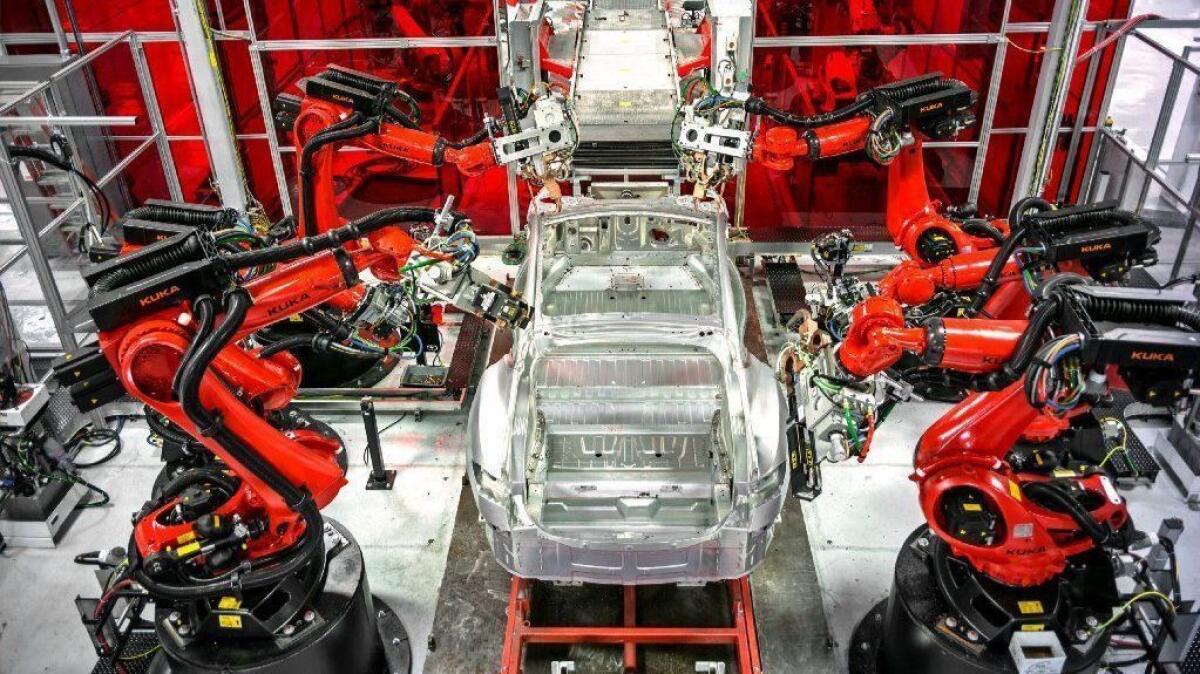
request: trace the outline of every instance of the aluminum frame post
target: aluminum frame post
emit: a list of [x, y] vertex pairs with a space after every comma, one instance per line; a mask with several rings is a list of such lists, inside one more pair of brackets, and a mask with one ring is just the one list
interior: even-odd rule
[[142, 44], [137, 35], [130, 35], [129, 42], [134, 65], [151, 125], [156, 135], [156, 145], [171, 198], [175, 201], [183, 201], [182, 189], [169, 144], [165, 123], [163, 119]]
[[[1088, 67], [1080, 100], [1080, 110], [1072, 127], [1061, 181], [1056, 201], [1060, 203], [1065, 203], [1069, 194], [1075, 172], [1081, 140], [1086, 121], [1086, 108], [1092, 99], [1096, 80], [1103, 55], [1103, 49], [1089, 60]], [[1095, 33], [1094, 41], [1097, 45], [1108, 36], [1107, 28], [1101, 27]], [[1108, 76], [1115, 77], [1115, 62], [1112, 67], [1113, 71]], [[1084, 188], [1083, 182], [1080, 186], [1081, 195]], [[1098, 118], [1097, 125], [1104, 121]]]
[[1014, 185], [1013, 204], [1028, 195], [1041, 195], [1048, 181], [1050, 164], [1057, 139], [1074, 64], [1085, 22], [1088, 0], [1057, 0], [1047, 36], [1047, 42], [1038, 79], [1038, 88], [1032, 107], [1029, 128]]
[[1194, 186], [1190, 201], [1185, 206], [1189, 212], [1186, 221], [1186, 228], [1183, 234], [1179, 250], [1173, 263], [1170, 275], [1171, 279], [1178, 278], [1193, 235], [1196, 229], [1200, 227], [1200, 219], [1197, 215], [1197, 211], [1200, 210], [1200, 177]]
[[46, 8], [51, 25], [56, 37], [60, 55], [65, 59], [71, 58], [72, 54], [68, 45], [66, 34], [57, 10], [57, 6], [55, 0], [45, 0], [44, 4]]
[[204, 4], [199, 0], [171, 0], [176, 19], [177, 29], [192, 87], [214, 178], [223, 206], [245, 212], [251, 200], [247, 191], [244, 171], [234, 132], [223, 80], [219, 67]]
[[20, 233], [26, 244], [26, 251], [43, 293], [47, 308], [50, 314], [64, 352], [70, 352], [78, 348], [78, 342], [67, 315], [64, 304], [48, 260], [43, 249], [38, 229], [33, 220], [23, 196], [23, 192], [11, 157], [8, 151], [6, 142], [0, 142], [0, 181], [9, 197], [8, 202]]

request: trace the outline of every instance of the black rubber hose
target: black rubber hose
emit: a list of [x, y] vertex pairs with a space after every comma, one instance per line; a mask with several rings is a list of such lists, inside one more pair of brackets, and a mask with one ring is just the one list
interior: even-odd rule
[[864, 92], [854, 103], [827, 113], [810, 116], [799, 116], [770, 106], [762, 98], [752, 97], [746, 101], [745, 109], [752, 114], [763, 114], [782, 124], [806, 128], [819, 126], [845, 120], [863, 113], [874, 107], [876, 95], [892, 100], [902, 101], [961, 85], [959, 81], [949, 78], [939, 78], [920, 82], [914, 82], [904, 86], [897, 86]]
[[[181, 365], [176, 393], [181, 407], [200, 433], [216, 437], [220, 435], [230, 436], [229, 431], [225, 430], [219, 419], [200, 403], [200, 389], [203, 376], [217, 355], [239, 330], [252, 303], [249, 293], [242, 288], [238, 288], [227, 294], [224, 319], [195, 350], [192, 358]], [[291, 504], [303, 500], [303, 492], [281, 475], [255, 451], [248, 450], [245, 462], [240, 454], [246, 449], [240, 439], [234, 438], [233, 447], [228, 448], [238, 461]]]
[[1012, 356], [999, 370], [985, 375], [981, 375], [971, 378], [971, 387], [981, 390], [1000, 390], [1023, 376], [1041, 343], [1044, 332], [1059, 318], [1062, 298], [1055, 296], [1038, 304], [1024, 331]]
[[315, 233], [316, 204], [313, 192], [315, 188], [314, 183], [315, 176], [314, 159], [317, 152], [326, 146], [364, 136], [378, 130], [379, 119], [369, 119], [363, 122], [363, 116], [356, 112], [340, 122], [334, 124], [310, 138], [303, 147], [301, 153], [299, 170], [301, 185], [301, 208], [304, 234], [310, 236]]
[[1098, 297], [1071, 292], [1068, 286], [1086, 283], [1087, 279], [1075, 274], [1059, 274], [1047, 280], [1033, 292], [1038, 303], [1012, 357], [1002, 368], [993, 373], [972, 377], [972, 386], [985, 390], [999, 390], [1023, 376], [1041, 344], [1042, 337], [1048, 328], [1059, 319], [1064, 301], [1076, 301], [1092, 320], [1131, 323], [1148, 323], [1173, 327], [1181, 326], [1200, 333], [1200, 307], [1193, 305], [1165, 305], [1128, 299]]
[[107, 196], [99, 185], [89, 176], [78, 170], [64, 157], [50, 150], [20, 145], [8, 145], [7, 149], [11, 158], [19, 160], [23, 159], [40, 161], [75, 175], [81, 179], [95, 198], [103, 220], [101, 228], [101, 234], [106, 230], [113, 216], [113, 210]]
[[967, 316], [972, 317], [978, 314], [997, 287], [1005, 265], [1028, 233], [1028, 229], [1024, 223], [1025, 216], [1031, 209], [1048, 210], [1052, 207], [1050, 203], [1038, 197], [1027, 197], [1018, 201], [1013, 207], [1009, 215], [1010, 234], [999, 247], [967, 310]]
[[[384, 110], [384, 115], [390, 119], [410, 128], [417, 129], [421, 120], [421, 110], [415, 99], [408, 93], [395, 87], [391, 87], [389, 92], [393, 99], [401, 99], [412, 113], [406, 114], [395, 107], [393, 103], [388, 103]], [[358, 89], [363, 89], [364, 83], [358, 78], [353, 75], [334, 69], [327, 69], [321, 73], [320, 77], [333, 82]]]
[[746, 101], [745, 108], [748, 113], [764, 115], [782, 124], [802, 128], [810, 128], [843, 121], [862, 114], [870, 110], [873, 104], [869, 98], [861, 98], [848, 106], [826, 113], [810, 116], [796, 115], [769, 105], [762, 98], [752, 97]]
[[[420, 130], [420, 120], [419, 115], [415, 118], [400, 111], [393, 105], [389, 105], [384, 109], [384, 114], [387, 119], [410, 129], [416, 130]], [[413, 108], [418, 114], [420, 108]]]
[[195, 441], [191, 436], [168, 421], [164, 421], [160, 419], [158, 413], [147, 406], [145, 415], [148, 426], [153, 433], [167, 440], [180, 444], [188, 444]]
[[1026, 495], [1035, 500], [1041, 500], [1057, 506], [1066, 514], [1070, 515], [1087, 535], [1098, 544], [1104, 544], [1111, 537], [1111, 531], [1093, 518], [1090, 513], [1083, 505], [1061, 486], [1047, 482], [1030, 482], [1023, 485], [1021, 489]]
[[1183, 326], [1195, 332], [1200, 332], [1200, 308], [1195, 305], [1166, 305], [1119, 298], [1100, 297], [1078, 294], [1072, 296], [1078, 302], [1092, 320], [1131, 323], [1155, 324], [1170, 327]]
[[1086, 226], [1094, 226], [1106, 224], [1128, 225], [1137, 223], [1141, 220], [1131, 212], [1114, 208], [1101, 210], [1075, 210], [1053, 211], [1031, 215], [1032, 219], [1043, 229], [1052, 235], [1076, 231]]
[[258, 358], [266, 358], [280, 352], [300, 348], [306, 348], [317, 349], [316, 342], [320, 335], [318, 334], [303, 334], [283, 338], [269, 344], [262, 349], [259, 354]]
[[203, 246], [198, 238], [193, 235], [180, 245], [145, 257], [132, 263], [128, 263], [114, 269], [96, 280], [90, 288], [90, 296], [95, 296], [101, 293], [108, 292], [167, 270], [184, 263], [200, 259], [205, 255]]
[[302, 313], [302, 316], [314, 324], [324, 332], [329, 333], [334, 339], [339, 341], [347, 339], [353, 334], [353, 329], [349, 325], [330, 316], [322, 310], [318, 309], [311, 309]]
[[461, 149], [479, 143], [488, 137], [488, 130], [486, 126], [469, 137], [456, 141], [445, 139], [445, 146], [456, 149]]
[[181, 358], [180, 365], [172, 382], [172, 390], [178, 392], [181, 387], [181, 375], [183, 371], [183, 366], [194, 358], [199, 345], [211, 335], [216, 313], [215, 300], [209, 295], [202, 295], [192, 302], [192, 313], [197, 323], [196, 334]]
[[158, 501], [159, 507], [168, 500], [190, 486], [207, 482], [214, 484], [228, 495], [232, 496], [238, 489], [238, 481], [223, 472], [207, 468], [194, 468], [182, 472], [164, 485]]
[[940, 77], [924, 81], [911, 82], [902, 86], [886, 85], [880, 87], [880, 94], [890, 99], [903, 101], [964, 85], [961, 81], [953, 78]]
[[341, 344], [330, 335], [321, 333], [313, 333], [287, 337], [274, 342], [264, 347], [259, 354], [259, 358], [266, 358], [282, 351], [305, 348], [320, 352], [334, 352], [349, 356], [367, 359], [377, 359], [387, 355], [387, 350], [373, 345], [366, 345], [362, 347]]
[[[307, 237], [278, 246], [256, 250], [247, 251], [225, 257], [226, 263], [234, 270], [266, 264], [278, 264], [336, 247], [384, 227], [404, 223], [433, 223], [439, 212], [433, 209], [397, 207], [378, 211], [320, 235]], [[454, 216], [458, 221], [466, 218], [457, 212]]]
[[236, 223], [239, 218], [239, 212], [234, 209], [225, 209], [210, 211], [203, 211], [177, 206], [162, 204], [154, 204], [141, 206], [124, 213], [123, 219], [136, 219], [162, 223], [186, 225], [214, 229], [224, 229]]
[[1002, 244], [1004, 240], [1004, 236], [1001, 231], [986, 221], [980, 220], [966, 220], [961, 225], [962, 229], [969, 234], [991, 239], [998, 244]]

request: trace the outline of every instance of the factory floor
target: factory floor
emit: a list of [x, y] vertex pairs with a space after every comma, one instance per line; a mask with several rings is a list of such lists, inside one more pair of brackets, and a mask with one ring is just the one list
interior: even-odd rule
[[[399, 612], [411, 636], [415, 672], [422, 672], [461, 489], [465, 419], [464, 415], [428, 415], [418, 423], [411, 415], [387, 429], [394, 419], [380, 418], [386, 462], [399, 471], [394, 491], [364, 491], [367, 470], [360, 459], [364, 444], [361, 424], [353, 417], [334, 423], [352, 451], [349, 484], [325, 512], [348, 526], [364, 549], [372, 590]], [[824, 494], [813, 503], [789, 502], [788, 507], [802, 509], [807, 524], [823, 604], [839, 662], [844, 662], [854, 624], [889, 590], [892, 565], [901, 541], [921, 522], [915, 487], [910, 481], [912, 440], [947, 407], [933, 402], [902, 405], [881, 428], [869, 460], [826, 466]], [[81, 512], [56, 550], [10, 548], [0, 556], [0, 672], [13, 674], [89, 672], [95, 658], [71, 601], [77, 595], [94, 596], [98, 589], [90, 568], [73, 564], [72, 557], [82, 552], [125, 543], [129, 532], [129, 515], [142, 504], [161, 465], [141, 422], [131, 422], [122, 433], [124, 452], [110, 464], [88, 471], [88, 478], [110, 491], [114, 501], [109, 507]], [[1162, 517], [1181, 516], [1187, 526], [1179, 553], [1184, 597], [1200, 595], [1200, 514], [1188, 511], [1165, 474], [1151, 487], [1126, 491], [1136, 523], [1152, 529]], [[789, 635], [762, 634], [765, 645]]]
[[[413, 672], [423, 672], [444, 577], [447, 562], [463, 489], [466, 414], [461, 413], [379, 418], [385, 462], [399, 472], [393, 491], [365, 491], [364, 436], [358, 417], [331, 419], [350, 451], [349, 483], [324, 513], [346, 524], [364, 549], [371, 589], [395, 609], [408, 628], [413, 652]], [[771, 551], [777, 555], [811, 554], [816, 571], [789, 580], [796, 595], [818, 592], [831, 639], [827, 655], [773, 670], [786, 673], [843, 671], [847, 653], [855, 623], [889, 590], [893, 563], [902, 540], [922, 522], [914, 484], [908, 480], [914, 441], [948, 406], [931, 402], [902, 403], [880, 428], [868, 461], [825, 465], [823, 495], [812, 503], [789, 500], [785, 517], [802, 511], [804, 526], [780, 526], [779, 532], [807, 530], [807, 551], [777, 539]], [[96, 596], [98, 589], [91, 568], [72, 563], [78, 553], [125, 544], [129, 535], [129, 515], [142, 505], [160, 468], [157, 448], [149, 444], [143, 422], [129, 422], [122, 432], [123, 452], [109, 464], [86, 471], [85, 477], [111, 492], [113, 502], [107, 507], [82, 511], [56, 549], [9, 549], [0, 555], [0, 674], [86, 673], [96, 660], [72, 602], [77, 595]], [[1200, 598], [1200, 513], [1189, 511], [1165, 472], [1154, 485], [1125, 491], [1136, 524], [1153, 533], [1163, 517], [1182, 517], [1187, 528], [1178, 548], [1184, 597]], [[772, 625], [796, 625], [800, 622], [759, 621], [763, 651], [797, 638], [795, 634], [771, 633]], [[778, 345], [778, 328], [768, 325], [763, 328], [770, 352]], [[435, 642], [449, 649], [463, 635], [433, 634]], [[1148, 447], [1157, 430], [1147, 422], [1136, 429]], [[772, 315], [759, 287], [756, 293], [760, 315]], [[79, 459], [87, 462], [102, 450], [88, 450]], [[462, 506], [473, 521], [474, 505], [468, 501]], [[787, 586], [771, 581], [767, 595]], [[479, 626], [500, 633], [502, 623]], [[760, 576], [773, 565], [770, 553]], [[473, 666], [463, 673], [478, 674]]]

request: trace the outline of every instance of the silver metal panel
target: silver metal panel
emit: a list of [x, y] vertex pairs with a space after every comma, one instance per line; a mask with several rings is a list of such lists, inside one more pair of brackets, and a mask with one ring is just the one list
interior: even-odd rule
[[1063, 0], [1055, 6], [1039, 76], [1037, 91], [1032, 106], [1029, 128], [1014, 184], [1013, 203], [1029, 195], [1040, 195], [1048, 180], [1053, 151], [1059, 136], [1058, 132], [1074, 65], [1074, 59], [1078, 49], [1089, 0]]
[[223, 81], [213, 44], [209, 38], [210, 30], [207, 22], [206, 5], [196, 0], [172, 0], [174, 12], [192, 87], [215, 182], [220, 193], [223, 206], [244, 212], [250, 202], [240, 155], [235, 138]]
[[594, 6], [586, 17], [573, 88], [574, 103], [581, 141], [623, 141], [656, 140], [669, 137], [676, 112], [678, 95], [672, 46], [666, 15], [656, 7], [612, 10]]

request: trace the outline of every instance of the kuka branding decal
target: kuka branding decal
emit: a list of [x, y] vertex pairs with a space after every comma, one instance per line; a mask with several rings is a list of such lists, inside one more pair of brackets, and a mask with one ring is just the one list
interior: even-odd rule
[[179, 292], [182, 289], [177, 285], [154, 292], [150, 295], [139, 299], [139, 304], [142, 308], [153, 304], [161, 300], [171, 296]]

